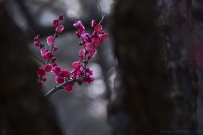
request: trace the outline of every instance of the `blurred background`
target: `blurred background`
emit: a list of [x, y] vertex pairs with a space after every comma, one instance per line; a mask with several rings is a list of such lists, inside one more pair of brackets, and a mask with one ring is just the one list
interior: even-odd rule
[[[79, 60], [78, 53], [81, 48], [78, 44], [81, 40], [75, 36], [75, 32], [77, 29], [72, 24], [80, 19], [87, 30], [85, 31], [90, 33], [94, 30], [91, 27], [91, 20], [94, 19], [98, 22], [100, 21], [103, 13], [105, 17], [101, 24], [102, 24], [105, 32], [110, 33], [112, 21], [112, 14], [113, 8], [116, 2], [112, 0], [87, 0], [89, 1], [81, 0], [8, 0], [6, 9], [14, 22], [19, 26], [23, 33], [22, 38], [27, 44], [33, 54], [42, 59], [39, 50], [33, 43], [34, 34], [40, 34], [40, 41], [46, 45], [46, 38], [49, 36], [54, 35], [55, 29], [52, 25], [52, 21], [57, 18], [59, 13], [64, 15], [64, 20], [61, 22], [65, 27], [64, 31], [59, 36], [55, 44], [59, 47], [55, 54], [57, 58], [57, 64], [61, 66], [64, 69], [72, 70], [72, 62]], [[94, 70], [94, 76], [95, 80], [94, 83], [90, 84], [75, 85], [72, 92], [68, 93], [63, 90], [61, 90], [53, 94], [50, 99], [49, 99], [54, 106], [54, 108], [59, 119], [60, 126], [64, 134], [79, 135], [91, 135], [89, 134], [101, 135], [108, 134], [110, 129], [107, 123], [107, 104], [109, 100], [115, 98], [114, 87], [115, 85], [119, 86], [119, 83], [115, 82], [117, 61], [114, 55], [114, 43], [111, 34], [106, 42], [102, 43], [98, 50], [96, 57], [92, 59], [88, 65], [88, 67]], [[202, 126], [203, 128], [203, 93], [202, 91], [203, 87], [202, 83], [203, 81], [202, 68], [197, 68], [198, 77], [199, 91], [197, 113], [197, 117], [199, 124], [199, 129], [203, 131]], [[56, 84], [54, 80], [54, 76], [50, 73], [47, 76], [47, 81], [45, 82], [42, 90], [44, 94], [53, 88]], [[40, 62], [33, 57], [33, 60], [40, 66], [42, 66]], [[102, 10], [98, 6], [98, 2]]]
[[[52, 21], [57, 18], [59, 13], [64, 15], [64, 19], [61, 24], [65, 25], [65, 29], [56, 41], [55, 45], [59, 48], [54, 55], [57, 57], [57, 64], [61, 66], [64, 69], [72, 70], [72, 62], [79, 60], [78, 53], [82, 47], [77, 44], [82, 40], [75, 36], [75, 32], [77, 29], [72, 25], [76, 21], [81, 20], [87, 32], [91, 33], [94, 31], [91, 27], [91, 20], [95, 19], [97, 23], [101, 20], [102, 15], [102, 11], [105, 17], [102, 23], [105, 32], [109, 33], [110, 22], [111, 10], [113, 5], [113, 1], [105, 0], [89, 0], [87, 1], [81, 0], [14, 0], [9, 0], [7, 7], [10, 15], [15, 22], [21, 29], [24, 35], [24, 39], [27, 43], [32, 53], [42, 60], [39, 50], [33, 43], [34, 36], [32, 30], [36, 35], [40, 33], [40, 41], [46, 45], [46, 40], [47, 36], [54, 35], [55, 29], [52, 24]], [[113, 49], [111, 35], [109, 40], [101, 44], [98, 50], [96, 57], [92, 59], [88, 65], [94, 72], [94, 76], [95, 80], [94, 83], [90, 84], [75, 85], [72, 92], [68, 93], [64, 90], [60, 90], [51, 96], [50, 100], [53, 104], [60, 122], [60, 126], [65, 134], [84, 135], [94, 134], [99, 135], [107, 134], [108, 132], [106, 107], [113, 87], [115, 75], [115, 68], [116, 62], [113, 53]], [[47, 77], [47, 82], [44, 83], [43, 92], [45, 93], [52, 89], [56, 84], [54, 80], [55, 76], [48, 72]], [[39, 66], [42, 66], [40, 62], [33, 57], [33, 58]], [[98, 6], [99, 3], [101, 10], [101, 12]], [[45, 48], [49, 48], [48, 44]]]

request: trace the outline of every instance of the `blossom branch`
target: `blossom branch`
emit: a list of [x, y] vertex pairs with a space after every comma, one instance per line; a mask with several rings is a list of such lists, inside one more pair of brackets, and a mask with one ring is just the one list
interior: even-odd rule
[[71, 79], [73, 80], [68, 80], [61, 84], [57, 86], [56, 86], [53, 88], [43, 96], [48, 97], [49, 97], [56, 92], [61, 89], [65, 89], [63, 88], [69, 84], [76, 82], [80, 85], [81, 85], [84, 79], [88, 77], [86, 76], [82, 76], [84, 77], [80, 77], [76, 79], [77, 78]]
[[41, 55], [47, 62], [44, 66], [39, 68], [37, 72], [39, 79], [38, 83], [42, 87], [43, 83], [41, 82], [46, 82], [46, 74], [47, 72], [51, 72], [56, 76], [55, 79], [56, 83], [60, 85], [56, 86], [43, 96], [49, 97], [54, 93], [59, 90], [62, 89], [66, 90], [67, 92], [71, 92], [72, 88], [75, 84], [76, 81], [80, 86], [83, 82], [90, 84], [94, 81], [93, 72], [91, 69], [87, 68], [87, 65], [90, 59], [91, 59], [96, 56], [97, 51], [97, 47], [101, 45], [100, 44], [108, 39], [108, 33], [103, 32], [101, 23], [104, 17], [102, 13], [102, 18], [98, 25], [94, 19], [93, 21], [92, 19], [91, 26], [94, 30], [92, 34], [91, 34], [85, 32], [85, 28], [83, 25], [81, 21], [78, 21], [73, 24], [74, 27], [78, 28], [77, 32], [76, 30], [76, 35], [78, 38], [82, 37], [82, 41], [78, 43], [80, 44], [79, 45], [84, 47], [79, 52], [80, 61], [76, 61], [72, 63], [73, 70], [71, 71], [70, 71], [66, 69], [61, 69], [61, 67], [57, 65], [56, 61], [56, 57], [54, 57], [54, 53], [57, 49], [58, 48], [55, 44], [55, 40], [64, 29], [64, 25], [59, 25], [59, 22], [63, 20], [63, 15], [59, 13], [59, 17], [57, 19], [53, 20], [53, 25], [56, 26], [55, 32], [54, 36], [51, 36], [47, 37], [47, 43], [51, 48], [51, 50], [45, 49], [45, 45], [41, 43], [39, 39], [40, 35], [35, 36], [34, 40], [34, 44], [35, 46], [40, 48], [40, 51]]

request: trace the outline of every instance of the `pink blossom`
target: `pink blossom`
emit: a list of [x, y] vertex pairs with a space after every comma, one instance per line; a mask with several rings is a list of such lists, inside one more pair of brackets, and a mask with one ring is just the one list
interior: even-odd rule
[[64, 78], [65, 76], [63, 72], [62, 71], [58, 73], [57, 76], [61, 78]]
[[56, 66], [52, 68], [51, 71], [54, 75], [58, 75], [59, 72], [61, 72], [61, 68], [58, 66]]
[[84, 76], [84, 72], [80, 70], [77, 72], [77, 76], [79, 77]]
[[42, 79], [43, 82], [46, 82], [47, 79], [44, 77]]
[[93, 71], [88, 68], [85, 69], [87, 77], [84, 81], [84, 82], [88, 83], [92, 83], [94, 80], [93, 76], [92, 78], [93, 72]]
[[70, 71], [65, 69], [63, 70], [62, 71], [63, 75], [64, 73], [64, 77], [68, 77], [70, 75]]
[[52, 64], [52, 67], [56, 67], [57, 65], [54, 61]]
[[35, 41], [34, 44], [35, 46], [39, 47], [40, 45], [41, 44], [37, 41]]
[[51, 46], [54, 45], [55, 41], [54, 37], [53, 36], [49, 36], [47, 39], [47, 44]]
[[85, 43], [89, 41], [90, 37], [91, 36], [87, 33], [83, 33], [85, 34], [82, 34], [82, 38]]
[[55, 19], [54, 21], [53, 19], [53, 24], [54, 26], [58, 26], [59, 20]]
[[85, 31], [76, 31], [75, 35], [79, 38], [81, 37], [81, 35], [85, 33]]
[[53, 53], [51, 51], [47, 51], [44, 56], [43, 56], [45, 60], [48, 60], [52, 58], [53, 57]]
[[75, 23], [74, 22], [73, 26], [78, 28], [80, 31], [84, 31], [85, 29], [85, 28], [82, 23], [83, 22], [79, 21]]
[[100, 38], [102, 42], [107, 40], [109, 35], [107, 34], [109, 33], [105, 33], [101, 35]]
[[81, 67], [81, 65], [79, 61], [75, 61], [77, 62], [73, 62], [72, 65], [73, 68], [76, 69]]
[[95, 27], [96, 23], [96, 21], [94, 20], [92, 20], [91, 25], [91, 27]]
[[53, 51], [55, 51], [59, 48], [57, 46], [54, 46]]
[[56, 83], [59, 84], [63, 83], [64, 81], [64, 79], [58, 76], [56, 76], [55, 79]]
[[98, 24], [94, 27], [94, 31], [99, 32], [103, 31], [102, 30], [102, 25]]
[[92, 41], [93, 45], [95, 48], [99, 46], [100, 45], [100, 41], [99, 38], [93, 38]]
[[46, 72], [50, 72], [52, 68], [52, 65], [50, 64], [46, 64], [44, 67], [44, 68]]
[[46, 73], [43, 67], [40, 67], [37, 72], [38, 76], [41, 77], [45, 76], [46, 74]]
[[85, 70], [87, 74], [93, 75], [93, 71], [91, 70], [89, 69], [91, 68], [86, 68]]
[[94, 48], [92, 43], [87, 43], [85, 48], [87, 48], [85, 49], [89, 52], [92, 52]]
[[35, 36], [34, 41], [39, 41], [39, 39], [40, 38], [36, 37]]
[[53, 62], [57, 61], [56, 60], [56, 57], [52, 57], [51, 60]]
[[71, 92], [72, 91], [72, 87], [76, 84], [74, 83], [70, 83], [72, 84], [69, 84], [63, 88], [68, 92]]
[[99, 38], [99, 36], [98, 32], [94, 31], [91, 36], [91, 38]]
[[57, 33], [61, 33], [64, 29], [64, 27], [65, 26], [61, 25], [59, 26], [55, 29]]
[[76, 77], [77, 76], [77, 72], [80, 70], [76, 69], [73, 69], [71, 72], [72, 77]]
[[62, 15], [64, 14], [60, 14], [59, 16], [59, 20], [62, 21], [64, 16]]
[[46, 53], [47, 52], [49, 51], [46, 49], [41, 49], [40, 51], [42, 58]]
[[84, 52], [84, 49], [81, 49], [79, 52], [79, 57], [83, 58], [84, 54], [85, 50]]
[[84, 79], [84, 82], [88, 83], [92, 83], [94, 80], [94, 78], [89, 75], [88, 74], [86, 79]]

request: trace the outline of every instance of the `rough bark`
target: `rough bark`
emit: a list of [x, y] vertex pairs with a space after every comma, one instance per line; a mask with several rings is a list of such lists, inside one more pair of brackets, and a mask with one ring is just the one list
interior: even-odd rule
[[[118, 66], [121, 77], [121, 85], [118, 91], [118, 95], [116, 100], [111, 102], [108, 107], [109, 118], [112, 128], [112, 134], [119, 135], [125, 135], [129, 134], [132, 135], [136, 134], [143, 135], [157, 135], [161, 129], [165, 129], [168, 125], [168, 105], [166, 97], [165, 99], [164, 87], [166, 80], [163, 69], [163, 64], [162, 64], [159, 46], [159, 36], [157, 26], [155, 25], [155, 21], [158, 16], [157, 12], [155, 10], [155, 2], [150, 1], [120, 0], [116, 6], [114, 16], [114, 25], [113, 32], [115, 43], [115, 51], [118, 61]], [[124, 125], [122, 124], [127, 123]]]
[[0, 101], [0, 123], [2, 127], [0, 129], [4, 129], [0, 133], [0, 134], [5, 135], [60, 135], [62, 134], [57, 122], [55, 113], [53, 108], [46, 98], [44, 97], [42, 92], [38, 86], [37, 81], [37, 77], [36, 73], [37, 69], [37, 65], [33, 61], [32, 56], [28, 52], [28, 47], [23, 39], [22, 34], [20, 30], [13, 22], [5, 9], [6, 1], [0, 2], [0, 51], [1, 70], [0, 71], [1, 78]]
[[168, 78], [166, 90], [166, 94], [169, 100], [171, 108], [170, 109], [171, 113], [170, 114], [170, 129], [176, 130], [185, 129], [190, 131], [197, 129], [197, 119], [196, 115], [197, 99], [198, 86], [197, 85], [197, 77], [194, 64], [192, 60], [193, 53], [192, 49], [193, 41], [192, 34], [194, 23], [193, 25], [193, 20], [191, 15], [192, 7], [190, 0], [175, 1], [171, 0], [169, 4], [166, 2], [162, 4], [162, 13], [160, 17], [160, 24], [162, 28], [161, 37], [161, 44], [163, 55], [165, 62], [167, 78]]
[[[190, 55], [187, 50], [191, 50], [189, 42], [187, 43], [189, 37], [186, 33], [192, 29], [190, 10], [190, 1], [161, 1], [158, 9], [156, 1], [138, 0], [119, 0], [115, 8], [114, 17], [114, 24], [112, 32], [115, 42], [115, 53], [118, 60], [118, 68], [121, 78], [121, 84], [117, 91], [117, 95], [115, 99], [109, 102], [108, 109], [108, 117], [111, 127], [111, 134], [116, 135], [156, 135], [162, 133], [172, 132], [177, 129], [182, 131], [187, 130], [191, 131], [197, 129], [196, 108], [197, 86], [197, 78], [195, 69], [190, 59]], [[189, 133], [181, 133], [185, 135]], [[176, 134], [175, 132], [171, 134]]]

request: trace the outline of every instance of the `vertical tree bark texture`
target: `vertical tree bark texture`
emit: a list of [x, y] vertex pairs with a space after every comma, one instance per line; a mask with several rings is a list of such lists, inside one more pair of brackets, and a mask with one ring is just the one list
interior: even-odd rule
[[[180, 22], [181, 18], [190, 19], [190, 14], [187, 14], [188, 7], [187, 3], [188, 1], [176, 1], [178, 2], [168, 1], [166, 5], [163, 0], [159, 10], [157, 10], [157, 1], [137, 0], [120, 0], [115, 7], [114, 18], [114, 26], [112, 32], [114, 36], [115, 44], [115, 53], [118, 60], [118, 67], [121, 78], [121, 85], [117, 91], [117, 96], [114, 100], [109, 102], [108, 109], [108, 116], [112, 131], [111, 134], [116, 135], [156, 135], [165, 130], [189, 130], [195, 130], [197, 127], [196, 111], [197, 79], [195, 70], [190, 62], [188, 53], [183, 50], [184, 47], [189, 48], [188, 44], [184, 45], [183, 39], [189, 38], [181, 36], [190, 30], [193, 24], [185, 20]], [[176, 11], [183, 7], [183, 14], [176, 14]], [[159, 15], [156, 11], [160, 11]], [[161, 26], [157, 26], [160, 22]], [[157, 21], [159, 17], [161, 20]], [[173, 13], [171, 10], [173, 7]], [[177, 26], [182, 26], [181, 28]]]
[[[165, 96], [164, 86], [166, 82], [166, 80], [163, 69], [163, 64], [162, 64], [159, 46], [159, 39], [158, 28], [155, 23], [156, 19], [158, 16], [155, 5], [156, 5], [156, 1], [138, 0], [120, 0], [116, 6], [114, 16], [114, 25], [113, 32], [115, 43], [115, 51], [118, 61], [118, 66], [120, 74], [122, 78], [120, 87], [118, 91], [119, 99], [110, 103], [108, 107], [109, 117], [110, 122], [112, 126], [112, 133], [116, 135], [129, 135], [127, 134], [134, 135], [136, 134], [141, 135], [155, 135], [159, 134], [160, 130], [168, 128], [168, 121], [169, 113], [167, 100]], [[124, 123], [129, 123], [128, 125], [120, 126]], [[125, 114], [122, 118], [120, 114]], [[119, 133], [121, 129], [123, 133]], [[120, 102], [116, 102], [120, 100]]]
[[161, 43], [164, 58], [166, 67], [167, 78], [168, 78], [166, 90], [166, 94], [169, 100], [171, 108], [170, 118], [170, 128], [175, 130], [186, 129], [191, 131], [197, 129], [196, 106], [197, 108], [197, 94], [198, 90], [197, 81], [197, 77], [194, 64], [192, 64], [192, 43], [193, 37], [192, 39], [193, 22], [191, 14], [192, 8], [191, 1], [189, 0], [175, 1], [177, 0], [171, 0], [170, 2], [166, 2], [162, 4], [162, 13], [160, 17], [160, 23], [163, 29]]
[[5, 135], [60, 135], [62, 134], [57, 122], [55, 114], [53, 108], [48, 101], [43, 95], [37, 84], [37, 74], [36, 76], [37, 67], [34, 63], [32, 57], [28, 52], [28, 48], [25, 43], [19, 28], [16, 26], [10, 18], [5, 9], [5, 1], [1, 2], [0, 3], [0, 54], [1, 68], [0, 73], [1, 77], [0, 100], [0, 124], [4, 126], [4, 131], [6, 128], [6, 132], [0, 130], [0, 134]]

